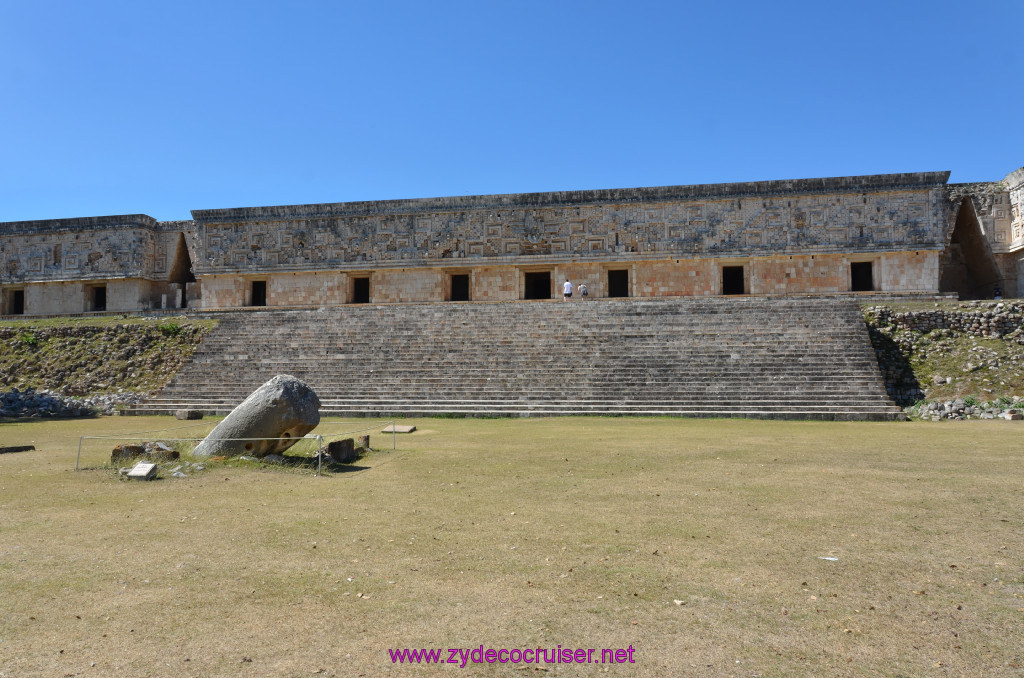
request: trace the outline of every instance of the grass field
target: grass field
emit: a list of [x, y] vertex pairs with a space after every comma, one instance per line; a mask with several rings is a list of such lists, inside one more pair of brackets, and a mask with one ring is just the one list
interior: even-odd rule
[[[168, 418], [126, 418], [0, 424], [0, 446], [34, 443], [38, 451], [0, 454], [0, 676], [620, 675], [633, 676], [1020, 676], [1024, 670], [1024, 431], [1018, 422], [832, 423], [654, 419], [414, 420], [419, 432], [398, 438], [398, 450], [373, 452], [348, 472], [317, 477], [307, 473], [215, 464], [189, 477], [125, 483], [109, 468], [73, 472], [78, 436], [160, 429], [181, 424]], [[395, 665], [389, 648], [490, 648], [630, 648], [636, 663]], [[391, 440], [374, 432], [374, 448]]]

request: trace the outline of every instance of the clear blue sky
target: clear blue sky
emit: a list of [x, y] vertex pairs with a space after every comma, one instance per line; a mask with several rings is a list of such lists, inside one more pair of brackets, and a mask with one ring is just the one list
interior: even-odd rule
[[952, 169], [953, 182], [996, 180], [1024, 164], [1024, 7], [1022, 0], [837, 2], [531, 1], [197, 2], [0, 0], [0, 221], [137, 213], [164, 219], [190, 219], [189, 209], [741, 181]]

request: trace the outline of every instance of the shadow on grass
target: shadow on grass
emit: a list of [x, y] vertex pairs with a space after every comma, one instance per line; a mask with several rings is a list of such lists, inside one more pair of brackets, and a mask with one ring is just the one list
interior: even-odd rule
[[78, 416], [40, 416], [0, 417], [0, 425], [9, 424], [30, 423], [44, 421], [68, 421], [94, 419], [99, 418], [99, 413], [92, 413]]
[[323, 471], [333, 474], [340, 473], [350, 473], [369, 469], [371, 467], [340, 463], [324, 455], [322, 458], [315, 457], [283, 455], [279, 460], [257, 462], [261, 468], [269, 468], [278, 467], [303, 469], [315, 471], [319, 468]]

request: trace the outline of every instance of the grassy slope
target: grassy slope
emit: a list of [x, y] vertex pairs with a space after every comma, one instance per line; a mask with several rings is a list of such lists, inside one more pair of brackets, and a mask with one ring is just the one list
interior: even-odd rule
[[0, 322], [0, 331], [8, 336], [0, 338], [0, 389], [19, 388], [51, 389], [69, 395], [83, 395], [123, 391], [148, 392], [161, 388], [190, 357], [204, 334], [217, 323], [213, 320], [186, 318], [155, 318], [106, 316], [97, 318], [31, 319]]
[[[4, 614], [0, 616], [0, 673], [7, 675], [523, 675], [526, 665], [393, 669], [386, 650], [401, 647], [635, 647], [637, 664], [611, 667], [609, 676], [1019, 675], [1024, 668], [1024, 554], [1019, 545], [1024, 469], [1016, 422], [902, 423], [830, 423], [649, 419], [417, 420], [421, 432], [400, 438], [397, 453], [377, 452], [360, 463], [364, 470], [325, 477], [215, 466], [190, 478], [121, 483], [108, 471], [72, 472], [77, 435], [177, 427], [172, 419], [147, 417], [0, 425], [0, 446], [32, 442], [40, 451], [0, 456], [0, 578], [4, 583]], [[593, 675], [593, 667], [561, 666], [559, 675]], [[375, 432], [372, 443], [391, 442]]]
[[[890, 366], [898, 363], [898, 369], [905, 370], [905, 382], [917, 384], [924, 392], [924, 400], [942, 400], [972, 396], [978, 401], [993, 401], [1005, 396], [1024, 395], [1024, 346], [1018, 340], [974, 336], [955, 331], [943, 330], [926, 333], [891, 327], [884, 339], [886, 349], [898, 354], [889, 359]], [[892, 304], [885, 305], [896, 312], [927, 311], [940, 308], [948, 311], [971, 310], [970, 304], [946, 301], [937, 304], [924, 302]], [[936, 377], [950, 377], [950, 383], [935, 384]], [[869, 326], [874, 322], [873, 316], [866, 315]], [[912, 401], [899, 404], [909, 405]]]

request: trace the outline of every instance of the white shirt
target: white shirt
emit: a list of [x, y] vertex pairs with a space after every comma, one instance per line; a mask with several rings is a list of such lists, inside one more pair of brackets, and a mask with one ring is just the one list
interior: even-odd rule
[[571, 294], [572, 292], [572, 284], [570, 281], [566, 281], [563, 286], [563, 294]]

